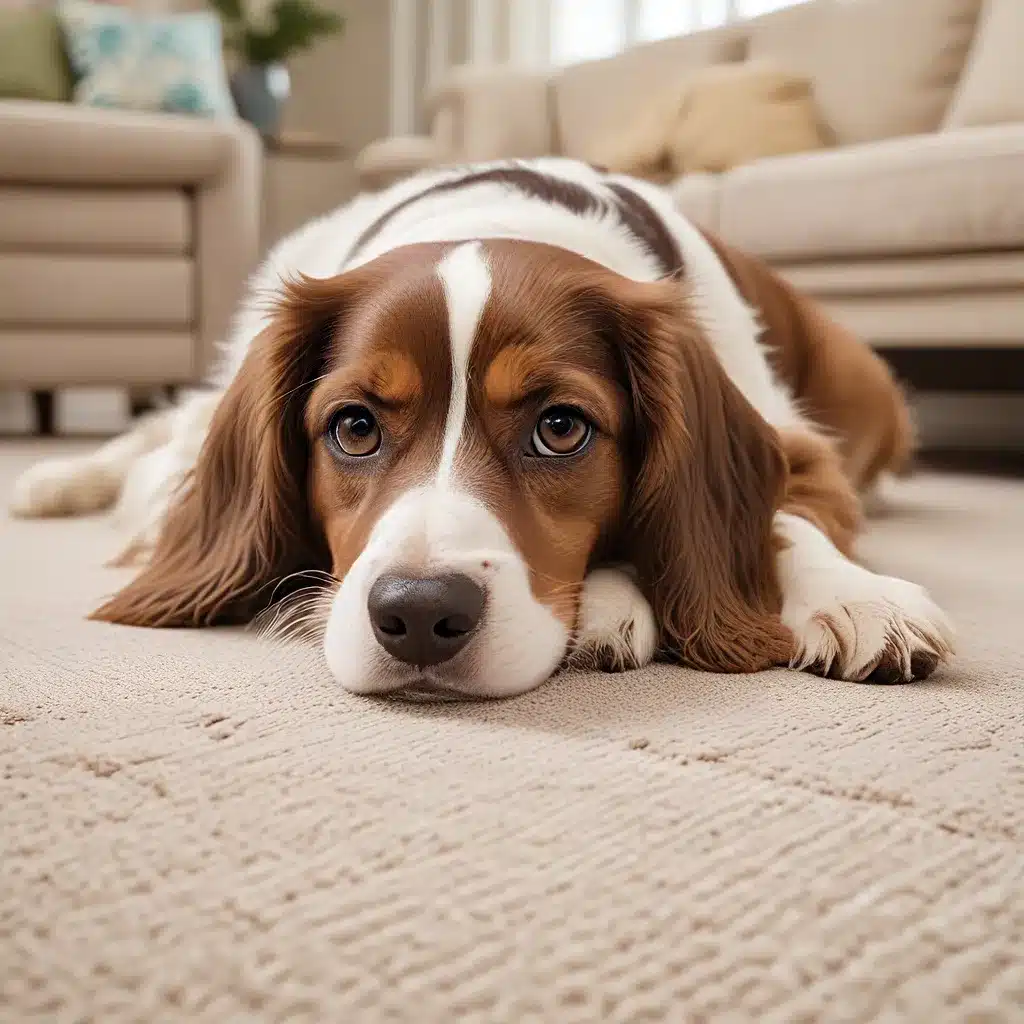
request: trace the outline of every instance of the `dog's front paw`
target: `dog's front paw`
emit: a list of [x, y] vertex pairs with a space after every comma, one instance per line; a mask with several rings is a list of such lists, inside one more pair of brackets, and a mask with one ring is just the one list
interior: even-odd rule
[[86, 514], [108, 508], [115, 502], [120, 488], [119, 476], [106, 467], [86, 457], [47, 460], [31, 466], [16, 480], [9, 503], [10, 514], [18, 517], [30, 518]]
[[584, 581], [581, 595], [578, 630], [569, 660], [573, 667], [599, 669], [615, 673], [641, 667], [651, 662], [657, 649], [658, 631], [651, 607], [627, 572], [617, 569], [600, 569], [589, 574]]
[[835, 678], [883, 683], [907, 682], [926, 678], [953, 654], [953, 630], [944, 614], [921, 587], [898, 578], [877, 575], [849, 562], [836, 568], [807, 570], [786, 597], [781, 616], [796, 638], [796, 652], [790, 666]]

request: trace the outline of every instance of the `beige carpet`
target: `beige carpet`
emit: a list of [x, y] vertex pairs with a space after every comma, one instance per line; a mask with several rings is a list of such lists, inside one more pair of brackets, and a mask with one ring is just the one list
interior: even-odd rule
[[[0, 1020], [117, 1023], [130, 1021], [531, 1022], [686, 1020], [827, 1021], [1021, 1021], [1024, 1002], [1024, 539], [1024, 484], [927, 476], [903, 486], [864, 546], [870, 559], [927, 584], [960, 622], [963, 652], [955, 667], [927, 684], [888, 688], [848, 684], [780, 671], [749, 678], [701, 675], [663, 667], [624, 676], [566, 676], [524, 698], [501, 704], [415, 707], [355, 698], [338, 691], [314, 655], [268, 648], [244, 632], [147, 632], [84, 622], [83, 613], [122, 577], [99, 564], [117, 545], [104, 521], [0, 524]], [[0, 494], [42, 445], [0, 446]]]

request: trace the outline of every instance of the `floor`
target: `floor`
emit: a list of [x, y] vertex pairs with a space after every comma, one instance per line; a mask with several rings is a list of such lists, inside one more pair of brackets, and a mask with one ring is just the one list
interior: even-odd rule
[[[106, 520], [0, 523], [0, 1021], [44, 1021], [620, 1021], [669, 1020], [1020, 1021], [1024, 994], [1024, 482], [925, 474], [890, 491], [862, 546], [867, 561], [925, 583], [958, 623], [962, 642], [957, 662], [925, 684], [873, 688], [778, 670], [753, 676], [713, 676], [663, 666], [624, 675], [564, 675], [523, 699], [478, 705], [408, 706], [338, 692], [314, 650], [269, 647], [246, 631], [144, 631], [87, 622], [83, 615], [125, 576], [101, 565], [119, 546]], [[0, 443], [0, 498], [28, 462], [68, 444]]]

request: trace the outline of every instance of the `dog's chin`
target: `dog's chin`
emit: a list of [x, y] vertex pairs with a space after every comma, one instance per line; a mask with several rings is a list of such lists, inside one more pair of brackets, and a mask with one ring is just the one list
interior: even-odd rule
[[412, 703], [435, 703], [473, 701], [486, 700], [487, 696], [459, 686], [453, 686], [444, 677], [429, 670], [421, 670], [413, 673], [411, 679], [393, 690], [378, 694], [382, 697]]
[[468, 701], [509, 698], [531, 691], [549, 679], [563, 663], [569, 637], [565, 628], [552, 622], [548, 636], [521, 636], [514, 642], [492, 636], [483, 637], [449, 660], [435, 666], [417, 667], [393, 658], [369, 638], [358, 635], [354, 637], [341, 616], [334, 615], [329, 619], [323, 638], [323, 648], [329, 668], [337, 683], [350, 692], [365, 696], [383, 697], [411, 701]]
[[434, 667], [418, 668], [389, 659], [379, 659], [367, 675], [354, 686], [347, 680], [339, 680], [345, 688], [363, 695], [415, 703], [438, 702], [467, 702], [511, 698], [538, 688], [553, 675], [564, 661], [564, 651], [551, 657], [551, 664], [527, 677], [510, 678], [497, 667], [491, 673], [472, 658], [455, 658], [452, 663]]

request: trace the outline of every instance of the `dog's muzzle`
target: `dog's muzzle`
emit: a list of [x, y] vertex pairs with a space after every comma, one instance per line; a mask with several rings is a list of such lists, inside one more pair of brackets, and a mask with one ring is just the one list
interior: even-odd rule
[[388, 574], [380, 576], [370, 589], [367, 605], [371, 623], [376, 640], [389, 655], [416, 668], [426, 668], [446, 662], [466, 646], [481, 620], [485, 604], [484, 589], [464, 574], [417, 578]]

